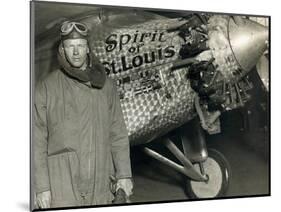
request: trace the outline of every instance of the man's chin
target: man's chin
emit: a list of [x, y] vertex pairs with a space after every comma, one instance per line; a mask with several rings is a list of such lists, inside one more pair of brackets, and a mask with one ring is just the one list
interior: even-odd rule
[[83, 64], [84, 63], [77, 63], [73, 62], [71, 65], [75, 68], [81, 68]]

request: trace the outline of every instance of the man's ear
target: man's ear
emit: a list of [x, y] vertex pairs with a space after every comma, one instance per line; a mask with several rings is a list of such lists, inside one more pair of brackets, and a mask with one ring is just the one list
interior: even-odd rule
[[89, 47], [87, 47], [87, 54], [90, 53]]

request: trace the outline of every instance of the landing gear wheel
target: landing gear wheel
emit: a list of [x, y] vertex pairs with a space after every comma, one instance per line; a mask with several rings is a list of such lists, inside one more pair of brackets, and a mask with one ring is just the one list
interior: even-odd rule
[[[199, 182], [188, 179], [186, 189], [187, 194], [191, 199], [212, 198], [222, 197], [228, 189], [231, 175], [231, 172], [229, 164], [223, 154], [213, 149], [208, 149], [208, 158], [203, 164], [205, 173], [208, 177], [208, 182]], [[200, 172], [199, 164], [196, 164], [195, 167]]]

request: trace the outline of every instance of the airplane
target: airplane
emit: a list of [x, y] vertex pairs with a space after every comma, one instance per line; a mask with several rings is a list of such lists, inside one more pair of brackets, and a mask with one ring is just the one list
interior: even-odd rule
[[[64, 20], [74, 20], [84, 22], [91, 31], [90, 39], [91, 49], [104, 66], [108, 76], [116, 81], [121, 104], [131, 146], [144, 145], [156, 140], [162, 143], [180, 162], [176, 162], [146, 146], [143, 151], [148, 155], [181, 173], [187, 178], [186, 188], [188, 196], [193, 199], [212, 198], [223, 197], [229, 186], [231, 167], [223, 154], [216, 150], [207, 148], [204, 130], [210, 134], [220, 133], [220, 115], [224, 112], [243, 107], [250, 98], [248, 91], [253, 88], [253, 84], [249, 81], [247, 76], [268, 48], [268, 40], [269, 32], [268, 28], [246, 17], [235, 15], [220, 15], [198, 12], [191, 12], [183, 13], [177, 17], [168, 17], [161, 14], [137, 9], [98, 8], [69, 18], [60, 17], [48, 24], [43, 31], [35, 35], [35, 49], [34, 56], [35, 60], [34, 73], [36, 80], [42, 78], [58, 65], [56, 61], [56, 53], [59, 40], [59, 27]], [[169, 136], [172, 130], [181, 141], [181, 149], [176, 145]]]

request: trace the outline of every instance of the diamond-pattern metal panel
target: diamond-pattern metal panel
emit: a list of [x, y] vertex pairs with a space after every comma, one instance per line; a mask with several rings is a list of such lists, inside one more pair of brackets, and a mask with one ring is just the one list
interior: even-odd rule
[[[184, 41], [175, 33], [166, 33], [168, 28], [174, 27], [182, 24], [178, 19], [166, 19], [164, 20], [154, 20], [142, 24], [129, 27], [112, 30], [109, 36], [114, 35], [111, 40], [116, 41], [115, 48], [111, 51], [105, 51], [109, 44], [105, 43], [107, 36], [101, 41], [94, 41], [92, 49], [100, 60], [109, 70], [109, 76], [117, 81], [118, 89], [121, 99], [121, 105], [130, 140], [136, 143], [141, 142], [147, 142], [155, 137], [165, 133], [191, 119], [194, 114], [193, 104], [194, 92], [191, 88], [189, 82], [186, 78], [186, 69], [181, 69], [171, 72], [171, 68], [174, 61], [179, 59], [179, 51]], [[114, 70], [108, 65], [114, 63]], [[131, 67], [128, 71], [123, 67]], [[121, 60], [125, 58], [126, 64]], [[120, 45], [120, 39], [123, 44]], [[140, 50], [136, 51], [137, 47]]]

